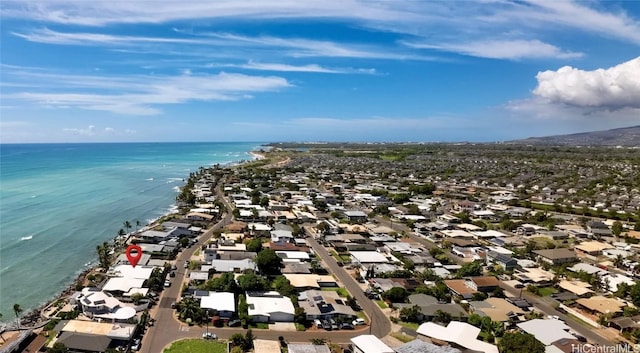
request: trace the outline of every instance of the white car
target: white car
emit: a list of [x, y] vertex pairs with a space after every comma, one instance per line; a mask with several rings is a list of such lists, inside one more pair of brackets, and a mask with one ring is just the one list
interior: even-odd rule
[[366, 325], [366, 323], [364, 319], [362, 318], [358, 318], [352, 321], [352, 323], [353, 326], [359, 326]]
[[217, 339], [217, 335], [215, 333], [209, 332], [204, 332], [202, 335], [203, 339], [213, 339], [213, 340]]
[[171, 286], [171, 282], [169, 280], [165, 280], [164, 285], [164, 287], [169, 287]]

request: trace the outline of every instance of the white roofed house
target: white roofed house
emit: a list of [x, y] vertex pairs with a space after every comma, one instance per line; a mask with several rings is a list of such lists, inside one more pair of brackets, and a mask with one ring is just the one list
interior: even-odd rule
[[282, 296], [278, 292], [273, 291], [269, 292], [246, 292], [246, 300], [249, 307], [248, 312], [254, 322], [293, 322], [294, 320], [295, 309], [290, 298]]
[[75, 299], [75, 301], [82, 313], [89, 318], [104, 319], [115, 321], [125, 321], [133, 318], [136, 314], [136, 309], [121, 302], [107, 293], [91, 288], [84, 288]]
[[293, 241], [294, 237], [292, 232], [291, 231], [283, 230], [275, 230], [271, 231], [271, 241], [274, 242], [289, 242]]
[[498, 349], [495, 345], [479, 340], [478, 336], [481, 330], [478, 328], [464, 322], [452, 321], [446, 327], [430, 322], [424, 323], [419, 326], [416, 332], [421, 335], [450, 343], [454, 347], [466, 348], [475, 352], [494, 353], [498, 353]]
[[227, 292], [209, 292], [207, 296], [201, 297], [200, 306], [203, 309], [208, 309], [214, 311], [219, 316], [224, 319], [230, 319], [235, 312], [235, 298], [233, 293]]
[[361, 335], [350, 339], [353, 346], [354, 353], [394, 353], [394, 350], [388, 346], [382, 341], [374, 335]]

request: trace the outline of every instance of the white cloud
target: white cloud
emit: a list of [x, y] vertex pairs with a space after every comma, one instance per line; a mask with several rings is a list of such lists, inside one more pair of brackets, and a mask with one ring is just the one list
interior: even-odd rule
[[408, 46], [416, 48], [422, 48], [449, 51], [471, 56], [496, 59], [508, 59], [539, 58], [571, 58], [580, 57], [584, 54], [563, 51], [559, 48], [553, 45], [536, 40], [487, 40], [483, 41], [464, 43], [425, 44], [408, 42], [403, 42]]
[[[6, 80], [29, 78], [30, 90], [21, 88], [17, 91], [3, 94], [5, 100], [22, 100], [54, 108], [77, 108], [110, 112], [128, 115], [153, 115], [161, 113], [157, 105], [176, 104], [194, 101], [208, 102], [222, 100], [227, 101], [251, 98], [251, 93], [274, 91], [291, 86], [286, 79], [275, 76], [255, 76], [223, 72], [214, 75], [197, 73], [177, 76], [94, 76], [72, 75], [17, 69], [3, 73]], [[93, 93], [84, 93], [89, 90]]]
[[251, 61], [245, 64], [208, 64], [207, 67], [229, 67], [253, 70], [287, 72], [299, 72], [320, 73], [343, 74], [376, 74], [376, 70], [372, 68], [368, 69], [360, 68], [329, 68], [316, 64], [298, 65], [294, 65], [278, 63], [266, 63]]
[[538, 85], [533, 92], [536, 96], [547, 100], [553, 103], [559, 103], [577, 107], [600, 108], [614, 110], [626, 108], [640, 108], [640, 57], [607, 69], [601, 69], [586, 71], [567, 66], [563, 67], [556, 71], [544, 71], [537, 74]]
[[262, 18], [266, 19], [283, 18], [326, 18], [353, 19], [361, 21], [389, 22], [410, 21], [418, 21], [423, 18], [415, 11], [411, 1], [375, 1], [345, 0], [341, 1], [309, 0], [305, 1], [291, 0], [253, 1], [249, 0], [209, 1], [174, 1], [166, 0], [150, 3], [143, 1], [105, 1], [98, 0], [88, 1], [80, 0], [52, 1], [48, 0], [27, 2], [15, 0], [2, 1], [2, 15], [8, 17], [27, 18], [56, 23], [96, 26], [118, 23], [160, 23], [191, 19], [241, 18]]
[[94, 136], [96, 133], [96, 128], [94, 125], [90, 125], [86, 128], [64, 128], [63, 131], [67, 133], [70, 133], [74, 135], [85, 136]]

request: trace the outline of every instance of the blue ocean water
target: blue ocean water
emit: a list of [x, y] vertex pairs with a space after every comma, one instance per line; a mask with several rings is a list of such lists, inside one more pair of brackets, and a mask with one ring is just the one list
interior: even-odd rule
[[129, 221], [135, 229], [137, 220], [143, 225], [169, 212], [175, 201], [175, 196], [189, 174], [202, 166], [229, 163], [252, 159], [248, 152], [259, 147], [260, 143], [124, 143], [116, 144], [0, 144], [0, 312], [5, 322], [13, 317], [13, 305], [17, 303], [27, 312], [50, 300], [73, 281], [79, 273], [97, 262], [96, 245], [114, 238], [125, 221]]

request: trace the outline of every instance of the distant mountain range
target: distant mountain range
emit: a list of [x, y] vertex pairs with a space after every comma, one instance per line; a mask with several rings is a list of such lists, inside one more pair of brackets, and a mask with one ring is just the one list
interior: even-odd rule
[[532, 137], [520, 140], [508, 141], [507, 143], [523, 144], [542, 145], [595, 146], [640, 146], [640, 125], [637, 126], [600, 131], [541, 137]]

